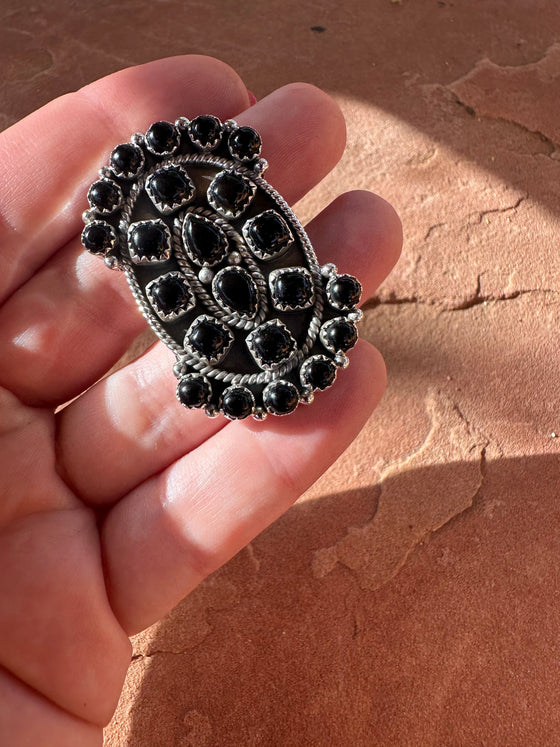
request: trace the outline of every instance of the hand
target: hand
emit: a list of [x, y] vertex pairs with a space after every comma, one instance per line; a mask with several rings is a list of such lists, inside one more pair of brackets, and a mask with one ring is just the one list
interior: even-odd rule
[[[112, 147], [157, 120], [208, 113], [254, 126], [262, 134], [268, 179], [290, 203], [297, 201], [337, 164], [345, 144], [345, 126], [337, 105], [317, 88], [299, 83], [281, 88], [250, 108], [246, 87], [232, 70], [215, 59], [194, 56], [167, 59], [122, 71], [54, 101], [0, 135], [0, 483], [2, 487], [0, 559], [0, 744], [83, 747], [102, 744], [102, 730], [116, 706], [130, 657], [129, 636], [159, 619], [197, 584], [279, 516], [333, 462], [358, 433], [382, 394], [386, 375], [380, 354], [362, 340], [350, 354], [351, 366], [340, 375], [336, 385], [287, 418], [231, 423], [182, 408], [176, 401], [172, 354], [160, 343], [121, 370], [98, 382], [145, 326], [122, 273], [108, 271], [101, 260], [82, 251], [79, 236], [87, 189]], [[366, 299], [395, 263], [401, 243], [400, 223], [391, 207], [368, 192], [354, 192], [339, 197], [307, 227], [320, 262], [332, 261], [362, 280]], [[56, 407], [77, 397], [57, 413]]]

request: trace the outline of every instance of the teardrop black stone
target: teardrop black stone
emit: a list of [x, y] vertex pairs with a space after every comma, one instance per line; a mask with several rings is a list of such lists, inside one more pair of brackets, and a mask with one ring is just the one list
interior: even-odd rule
[[281, 415], [289, 414], [295, 410], [299, 401], [298, 391], [294, 384], [290, 382], [280, 380], [268, 386], [264, 398], [264, 403], [268, 411], [274, 414]]
[[250, 242], [258, 254], [265, 256], [271, 256], [285, 250], [289, 245], [292, 239], [291, 234], [285, 221], [279, 214], [274, 211], [267, 211], [257, 216], [250, 224], [249, 231]]
[[258, 295], [255, 283], [249, 274], [245, 271], [234, 268], [227, 268], [217, 275], [214, 282], [214, 289], [215, 293], [224, 304], [233, 311], [237, 312], [242, 315], [252, 317], [256, 313], [258, 304]]
[[280, 308], [291, 307], [302, 307], [309, 303], [313, 295], [313, 284], [310, 276], [296, 269], [279, 272], [275, 278], [272, 289], [273, 298]]
[[191, 347], [200, 355], [209, 360], [220, 356], [226, 349], [230, 339], [226, 330], [217, 323], [207, 319], [201, 319], [199, 318], [191, 330], [188, 338]]
[[243, 126], [234, 131], [230, 134], [228, 143], [230, 151], [233, 157], [242, 160], [251, 160], [259, 156], [262, 146], [262, 142], [258, 133], [252, 127]]
[[88, 192], [88, 199], [92, 207], [96, 208], [103, 212], [111, 212], [115, 210], [121, 202], [122, 194], [118, 186], [112, 182], [105, 180], [100, 180], [93, 183]]
[[340, 275], [333, 281], [328, 284], [328, 291], [334, 305], [339, 308], [352, 308], [358, 304], [361, 296], [361, 285], [357, 279], [350, 275]]
[[188, 285], [181, 278], [171, 275], [167, 275], [162, 278], [151, 286], [150, 293], [158, 309], [165, 314], [175, 314], [188, 305], [192, 297]]
[[112, 152], [110, 158], [110, 165], [116, 175], [125, 178], [132, 178], [138, 173], [143, 161], [143, 155], [141, 149], [136, 145], [129, 143], [118, 145]]
[[192, 140], [198, 145], [203, 148], [212, 148], [216, 146], [221, 137], [222, 128], [218, 119], [210, 115], [200, 115], [189, 122], [189, 134]]
[[305, 381], [314, 389], [318, 389], [323, 390], [330, 386], [334, 383], [336, 376], [336, 366], [333, 361], [325, 358], [313, 358], [307, 365], [305, 371]]
[[206, 263], [210, 265], [217, 263], [225, 257], [229, 246], [227, 237], [214, 223], [194, 214], [188, 214], [185, 219], [184, 230], [184, 240], [192, 259], [198, 264], [202, 265]]
[[191, 184], [181, 172], [175, 169], [167, 169], [165, 170], [156, 171], [150, 179], [149, 188], [154, 197], [160, 202], [166, 205], [171, 206], [181, 203], [191, 198], [193, 192], [193, 188]]
[[243, 419], [251, 415], [254, 401], [250, 391], [244, 387], [232, 387], [225, 391], [222, 397], [222, 407], [225, 415], [233, 419]]
[[179, 136], [177, 130], [174, 125], [166, 121], [153, 123], [146, 133], [145, 138], [149, 149], [156, 154], [162, 155], [171, 153], [179, 145]]
[[210, 388], [208, 382], [201, 376], [199, 377], [190, 377], [182, 379], [179, 383], [177, 389], [177, 394], [180, 401], [184, 406], [191, 408], [200, 408], [206, 404], [210, 396]]
[[115, 239], [114, 229], [108, 224], [103, 222], [97, 222], [86, 225], [83, 230], [81, 238], [83, 246], [92, 253], [97, 254], [103, 253], [112, 247]]
[[129, 246], [132, 253], [143, 259], [162, 260], [169, 247], [168, 235], [163, 224], [155, 222], [151, 223], [146, 222], [132, 227], [129, 234]]
[[217, 210], [223, 214], [231, 214], [235, 217], [242, 212], [249, 204], [253, 195], [253, 191], [250, 184], [240, 175], [229, 172], [222, 172], [213, 179], [208, 191], [209, 201]]
[[256, 356], [262, 364], [269, 365], [274, 365], [289, 357], [294, 348], [294, 342], [292, 337], [287, 329], [280, 325], [269, 325], [256, 329], [252, 335], [251, 342]]
[[338, 319], [329, 325], [326, 336], [330, 345], [337, 352], [345, 352], [355, 345], [358, 337], [355, 325], [350, 321], [343, 319]]

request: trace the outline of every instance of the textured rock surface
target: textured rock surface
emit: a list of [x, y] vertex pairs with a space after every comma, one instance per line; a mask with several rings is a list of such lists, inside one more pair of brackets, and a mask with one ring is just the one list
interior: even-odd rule
[[187, 598], [166, 620], [135, 638], [135, 654], [117, 714], [106, 734], [107, 747], [200, 747], [353, 745], [557, 745], [560, 726], [559, 602], [560, 504], [558, 334], [560, 271], [558, 208], [560, 202], [559, 53], [560, 13], [550, 0], [490, 0], [480, 4], [443, 0], [324, 0], [321, 4], [279, 0], [265, 4], [145, 0], [126, 3], [8, 2], [0, 9], [0, 125], [6, 125], [52, 97], [121, 67], [169, 54], [206, 51], [232, 63], [258, 97], [289, 80], [306, 79], [334, 93], [346, 113], [350, 144], [341, 165], [297, 210], [308, 218], [342, 190], [359, 187], [375, 190], [393, 202], [403, 216], [406, 239], [402, 262], [368, 308], [362, 332], [385, 353], [389, 371], [388, 395], [357, 441], [331, 471], [282, 519]]

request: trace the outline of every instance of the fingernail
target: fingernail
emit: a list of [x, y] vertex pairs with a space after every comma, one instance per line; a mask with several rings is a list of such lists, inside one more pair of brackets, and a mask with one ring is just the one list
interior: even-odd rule
[[249, 90], [247, 90], [249, 98], [250, 104], [250, 106], [252, 106], [257, 103], [257, 99], [253, 92]]

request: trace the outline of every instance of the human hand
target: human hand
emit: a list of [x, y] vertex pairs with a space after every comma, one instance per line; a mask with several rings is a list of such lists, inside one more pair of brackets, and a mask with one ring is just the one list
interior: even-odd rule
[[[350, 352], [351, 364], [333, 387], [288, 417], [231, 423], [182, 408], [176, 401], [171, 353], [160, 343], [123, 369], [98, 382], [145, 326], [122, 273], [111, 272], [81, 248], [79, 236], [87, 188], [112, 147], [158, 120], [208, 113], [254, 126], [262, 135], [268, 180], [291, 204], [300, 198], [334, 167], [345, 146], [345, 129], [340, 110], [328, 96], [310, 85], [296, 84], [279, 89], [252, 107], [245, 87], [233, 70], [215, 59], [194, 56], [171, 58], [122, 71], [56, 100], [0, 135], [0, 483], [2, 487], [0, 555], [0, 743], [12, 746], [88, 747], [102, 743], [102, 731], [116, 705], [130, 658], [129, 636], [155, 622], [201, 581], [273, 521], [337, 458], [359, 431], [383, 393], [385, 374], [381, 356], [363, 340]], [[354, 192], [339, 197], [306, 227], [321, 263], [332, 262], [361, 279], [366, 299], [395, 263], [401, 245], [401, 226], [392, 208], [368, 192]], [[56, 407], [78, 397], [55, 415]]]

